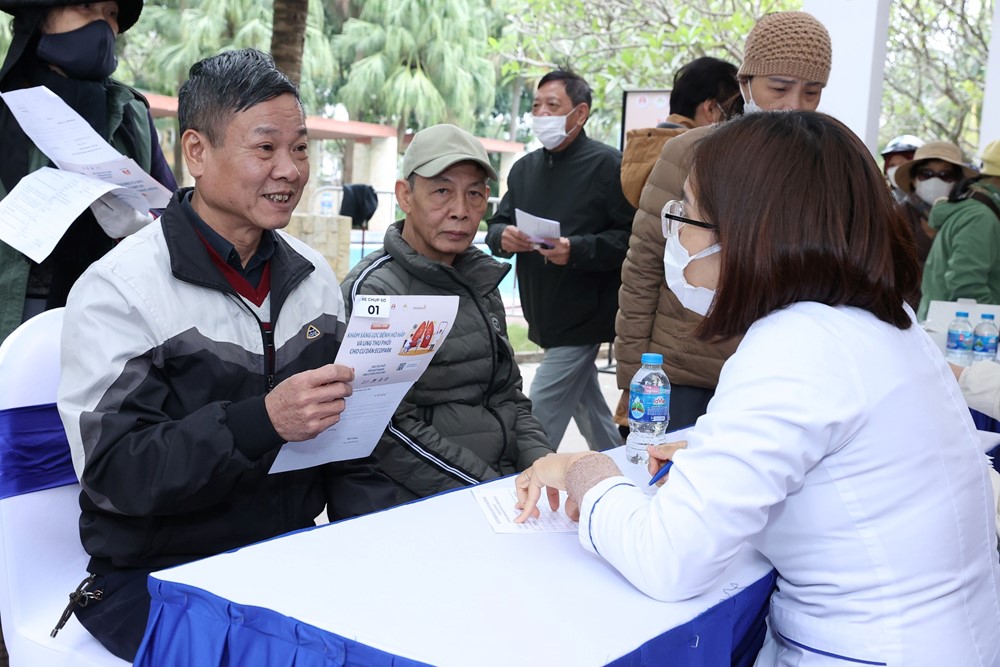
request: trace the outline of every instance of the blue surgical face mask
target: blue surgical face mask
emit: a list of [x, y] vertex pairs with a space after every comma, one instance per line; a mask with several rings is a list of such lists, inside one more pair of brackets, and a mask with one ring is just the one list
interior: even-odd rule
[[45, 62], [58, 67], [70, 78], [80, 80], [103, 81], [117, 68], [117, 60], [115, 54], [115, 34], [109, 23], [103, 20], [95, 20], [78, 29], [63, 33], [41, 35], [36, 53], [38, 57]]

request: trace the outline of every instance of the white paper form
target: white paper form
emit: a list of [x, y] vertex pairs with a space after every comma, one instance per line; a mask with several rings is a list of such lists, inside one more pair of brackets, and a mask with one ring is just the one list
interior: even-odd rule
[[458, 308], [459, 296], [361, 295], [356, 298], [349, 324], [335, 362], [356, 369], [352, 395], [345, 399], [346, 407], [338, 422], [312, 440], [284, 444], [270, 470], [271, 474], [311, 467], [331, 462], [361, 458], [370, 455], [399, 404], [409, 389], [423, 373], [451, 330]]
[[520, 524], [513, 521], [521, 512], [514, 507], [518, 497], [514, 486], [499, 486], [492, 484], [484, 488], [474, 488], [472, 492], [478, 505], [492, 528], [498, 533], [553, 533], [577, 532], [579, 524], [571, 520], [563, 510], [567, 494], [561, 493], [560, 510], [553, 511], [549, 508], [547, 497], [544, 490], [538, 504], [540, 514], [539, 518], [532, 518]]
[[112, 184], [99, 181], [77, 174], [44, 167], [24, 177], [4, 199], [0, 200], [0, 239], [37, 263], [41, 263], [52, 251], [73, 221], [96, 199], [109, 192], [130, 196], [127, 192]]
[[561, 237], [561, 224], [557, 221], [536, 216], [519, 209], [515, 208], [515, 220], [517, 229], [527, 235], [532, 242], [540, 244], [547, 243], [546, 239], [557, 239]]
[[0, 94], [26, 134], [45, 155], [62, 170], [85, 175], [138, 193], [145, 201], [141, 208], [136, 207], [134, 198], [122, 199], [145, 214], [149, 208], [164, 208], [173, 194], [140, 168], [135, 161], [122, 155], [98, 134], [89, 123], [59, 97], [43, 85]]

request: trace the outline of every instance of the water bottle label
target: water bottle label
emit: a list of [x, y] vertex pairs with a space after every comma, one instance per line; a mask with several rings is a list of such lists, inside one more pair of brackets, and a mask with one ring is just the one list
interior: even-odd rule
[[632, 420], [641, 422], [650, 423], [667, 422], [669, 415], [669, 392], [662, 387], [635, 385], [630, 386], [629, 415]]
[[973, 352], [986, 353], [994, 353], [997, 351], [998, 335], [974, 335]]
[[973, 336], [969, 333], [953, 330], [949, 330], [947, 336], [947, 341], [946, 345], [948, 350], [966, 350], [971, 351], [973, 348]]

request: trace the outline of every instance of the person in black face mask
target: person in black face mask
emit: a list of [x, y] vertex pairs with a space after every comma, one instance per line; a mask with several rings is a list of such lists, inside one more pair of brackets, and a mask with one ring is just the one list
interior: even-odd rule
[[[13, 38], [0, 71], [0, 92], [43, 85], [58, 95], [121, 153], [131, 158], [168, 189], [175, 190], [178, 185], [162, 154], [145, 98], [137, 91], [109, 77], [116, 68], [115, 38], [136, 23], [142, 9], [142, 0], [128, 0], [82, 3], [69, 0], [0, 0], [0, 10], [13, 15]], [[0, 241], [0, 342], [23, 321], [40, 312], [65, 305], [69, 289], [86, 268], [116, 243], [103, 231], [99, 221], [135, 230], [151, 220], [109, 195], [98, 200], [72, 224], [49, 256], [40, 265]], [[24, 176], [44, 166], [52, 166], [47, 157], [27, 137], [6, 105], [0, 100], [0, 199], [10, 192]]]

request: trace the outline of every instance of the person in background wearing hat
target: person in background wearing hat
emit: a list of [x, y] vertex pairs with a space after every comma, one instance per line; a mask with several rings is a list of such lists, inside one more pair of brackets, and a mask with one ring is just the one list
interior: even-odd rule
[[400, 502], [512, 474], [528, 467], [537, 459], [554, 451], [522, 390], [522, 380], [507, 334], [504, 306], [497, 287], [510, 268], [471, 245], [485, 212], [490, 191], [488, 180], [498, 178], [481, 143], [467, 131], [444, 123], [417, 132], [404, 155], [401, 178], [395, 183], [396, 200], [406, 217], [386, 229], [383, 247], [366, 256], [348, 275], [341, 287], [349, 313], [357, 294], [398, 295], [459, 295], [456, 323], [429, 366], [402, 401], [375, 450], [381, 467], [396, 483]]
[[970, 298], [985, 304], [1000, 304], [1000, 143], [994, 141], [987, 146], [983, 155], [983, 170], [980, 175], [964, 164], [958, 147], [948, 142], [929, 142], [916, 151], [914, 161], [902, 165], [896, 175], [897, 184], [906, 191], [914, 190], [923, 201], [933, 203], [927, 223], [935, 234], [924, 268], [921, 284], [921, 298], [917, 314], [919, 320], [925, 319], [931, 300], [954, 301], [960, 298]]
[[[142, 9], [142, 0], [127, 0], [85, 3], [72, 0], [0, 0], [0, 9], [14, 15], [12, 41], [0, 72], [0, 92], [44, 85], [80, 114], [100, 136], [172, 191], [178, 186], [163, 156], [145, 98], [135, 90], [110, 78], [116, 67], [115, 38], [135, 24]], [[132, 232], [154, 219], [119, 202], [113, 195], [106, 195], [94, 203], [72, 223], [51, 254], [39, 265], [6, 244], [0, 241], [0, 342], [23, 321], [44, 310], [63, 306], [71, 286], [89, 265], [108, 251], [115, 242], [101, 227]], [[0, 199], [13, 189], [24, 176], [44, 166], [51, 166], [46, 156], [27, 137], [6, 105], [0, 100]]]
[[928, 220], [932, 206], [936, 201], [945, 197], [962, 181], [975, 175], [975, 171], [964, 164], [961, 151], [955, 144], [947, 141], [934, 141], [918, 146], [909, 159], [897, 163], [891, 175], [886, 171], [894, 192], [903, 194], [902, 205], [913, 230], [918, 252], [918, 259], [922, 268], [930, 252], [936, 232], [930, 225]]
[[[618, 150], [588, 137], [584, 129], [592, 106], [592, 92], [586, 81], [572, 72], [557, 69], [540, 78], [532, 106], [532, 133], [544, 146], [514, 163], [508, 178], [508, 190], [489, 223], [486, 241], [495, 256], [515, 258], [521, 305], [529, 327], [528, 338], [546, 351], [528, 392], [536, 415], [553, 445], [558, 446], [572, 418], [592, 450], [604, 450], [623, 443], [600, 387], [595, 362], [601, 343], [613, 340], [622, 268], [635, 209], [623, 195], [620, 177], [622, 156]], [[561, 237], [535, 244], [516, 227], [516, 209], [561, 223]]]
[[744, 113], [766, 110], [816, 110], [828, 79], [832, 60], [832, 44], [828, 32], [821, 22], [807, 12], [790, 11], [767, 14], [759, 20], [747, 37], [744, 49], [744, 59], [737, 73], [745, 102]]
[[[660, 221], [668, 201], [682, 208], [682, 186], [688, 171], [688, 160], [694, 144], [715, 130], [713, 125], [692, 129], [667, 142], [643, 190], [622, 275], [616, 344], [618, 387], [623, 390], [615, 415], [620, 424], [626, 417], [629, 381], [639, 366], [642, 352], [663, 353], [665, 370], [671, 382], [670, 426], [677, 429], [692, 425], [705, 412], [717, 385], [723, 364], [734, 353], [739, 340], [703, 341], [692, 335], [710, 309], [716, 285], [714, 277], [720, 258], [715, 232], [684, 224], [673, 226], [670, 235]], [[745, 58], [737, 73], [745, 103], [744, 112], [796, 109], [816, 110], [832, 66], [832, 48], [828, 30], [813, 16], [804, 12], [780, 12], [762, 17], [746, 38]], [[652, 245], [653, 232], [661, 237], [658, 246]], [[658, 275], [655, 291], [648, 279]], [[650, 247], [659, 248], [659, 254], [650, 252]], [[749, 170], [762, 165], [746, 165]]]
[[196, 185], [176, 192], [160, 219], [124, 240], [85, 271], [70, 293], [65, 314], [58, 406], [81, 483], [81, 540], [90, 557], [88, 592], [102, 594], [74, 610], [81, 623], [116, 656], [132, 661], [143, 636], [151, 600], [146, 585], [147, 573], [311, 526], [324, 508], [331, 522], [392, 506], [396, 490], [369, 457], [276, 474], [267, 474], [284, 442], [308, 441], [337, 422], [351, 391], [353, 369], [333, 364], [346, 326], [339, 284], [323, 255], [283, 232], [309, 178], [309, 159], [305, 117], [296, 86], [261, 51], [228, 51], [194, 64], [179, 92], [178, 113], [184, 158]]
[[893, 190], [894, 196], [901, 203], [906, 199], [907, 193], [901, 190], [895, 183], [895, 174], [901, 164], [913, 159], [915, 150], [924, 144], [923, 140], [913, 135], [900, 135], [890, 140], [881, 153], [883, 160], [883, 171]]
[[[923, 267], [932, 244], [934, 232], [930, 229], [927, 220], [931, 205], [920, 198], [915, 192], [901, 189], [897, 184], [895, 176], [901, 166], [914, 160], [915, 152], [923, 146], [925, 142], [913, 135], [901, 135], [891, 140], [885, 147], [881, 154], [883, 158], [883, 170], [891, 186], [894, 195], [908, 221], [916, 242], [918, 263]], [[910, 304], [916, 307], [919, 303], [919, 295], [915, 295], [915, 300]]]

